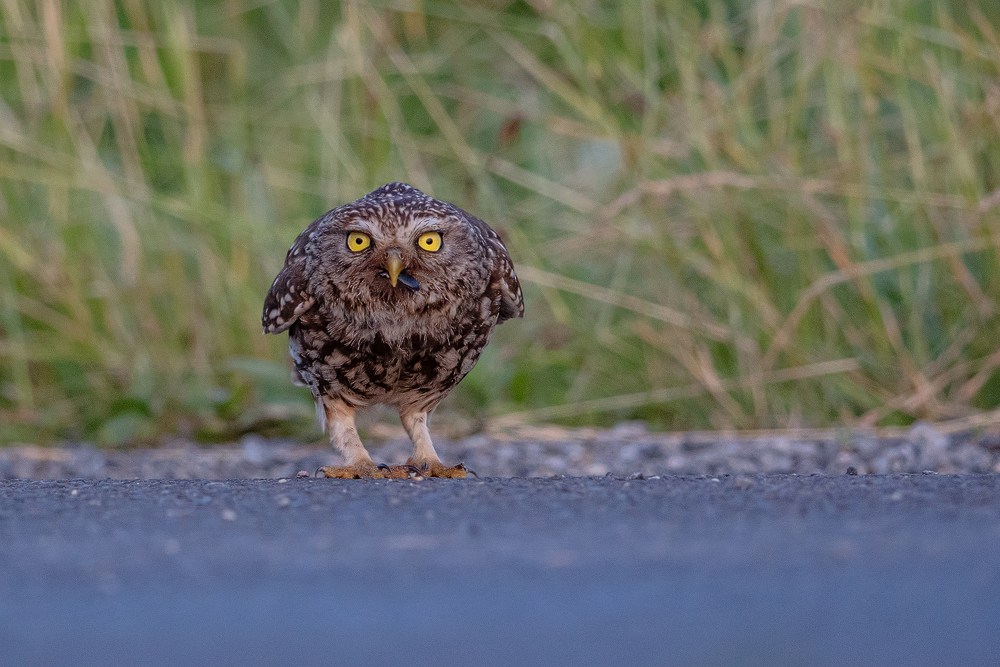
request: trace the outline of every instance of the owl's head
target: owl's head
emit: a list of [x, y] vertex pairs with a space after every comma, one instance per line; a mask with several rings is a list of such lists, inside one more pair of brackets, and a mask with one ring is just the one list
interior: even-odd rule
[[351, 203], [331, 211], [321, 225], [316, 243], [320, 262], [319, 271], [344, 293], [382, 303], [407, 303], [418, 305], [438, 303], [447, 295], [462, 297], [468, 289], [482, 294], [490, 273], [482, 261], [487, 253], [486, 242], [477, 226], [470, 223], [469, 215], [451, 205], [437, 200], [406, 184], [391, 183]]
[[[351, 203], [332, 210], [313, 222], [298, 236], [286, 255], [285, 265], [274, 280], [265, 299], [262, 321], [265, 333], [279, 333], [308, 318], [313, 327], [327, 328], [332, 322], [353, 322], [355, 333], [390, 330], [401, 336], [455, 333], [455, 322], [495, 323], [523, 315], [523, 299], [510, 257], [498, 235], [484, 222], [454, 206], [428, 196], [406, 184], [392, 182]], [[318, 302], [322, 307], [306, 317]]]

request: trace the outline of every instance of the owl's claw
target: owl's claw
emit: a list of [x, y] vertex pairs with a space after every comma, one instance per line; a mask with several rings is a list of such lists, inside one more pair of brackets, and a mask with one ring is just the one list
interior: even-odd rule
[[[455, 470], [470, 474], [478, 478], [478, 474], [474, 471], [465, 467], [463, 463], [460, 462], [452, 468], [446, 468], [449, 470]], [[467, 475], [462, 474], [461, 477], [466, 477]], [[460, 475], [454, 475], [457, 477]]]
[[415, 476], [420, 476], [424, 474], [422, 470], [410, 464], [406, 464], [395, 466], [390, 466], [383, 463], [378, 465], [378, 469], [383, 469], [392, 473], [386, 476], [393, 478], [398, 478], [398, 472], [402, 471], [407, 473], [406, 477]]
[[[466, 468], [462, 462], [454, 466], [446, 466], [439, 461], [425, 461], [419, 465], [420, 475], [427, 477], [450, 478], [466, 478], [470, 473], [478, 478], [478, 474], [473, 471]], [[415, 463], [411, 460], [407, 462], [412, 468]]]
[[328, 478], [351, 479], [366, 479], [370, 478], [381, 479], [407, 479], [415, 471], [413, 466], [407, 465], [390, 466], [385, 464], [376, 464], [370, 460], [355, 465], [338, 467], [322, 466], [317, 471], [317, 476]]

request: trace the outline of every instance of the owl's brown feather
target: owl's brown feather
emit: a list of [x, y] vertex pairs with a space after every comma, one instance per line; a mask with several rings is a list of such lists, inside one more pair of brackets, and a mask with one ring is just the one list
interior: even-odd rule
[[[340, 404], [351, 408], [380, 403], [396, 406], [407, 424], [408, 415], [427, 415], [474, 366], [498, 322], [523, 315], [523, 298], [510, 258], [498, 235], [484, 222], [454, 206], [432, 198], [404, 183], [390, 183], [355, 201], [328, 212], [308, 226], [294, 242], [265, 300], [262, 320], [265, 333], [289, 332], [290, 350], [299, 376], [325, 408], [326, 420], [346, 418]], [[431, 231], [441, 236], [441, 248], [434, 253], [417, 246], [418, 238]], [[370, 237], [370, 246], [355, 253], [346, 244], [352, 231]], [[401, 280], [393, 287], [386, 270], [391, 255], [402, 262]], [[412, 418], [415, 441], [426, 433], [426, 419]], [[346, 451], [355, 445], [334, 442], [335, 446]], [[353, 443], [357, 433], [341, 436]], [[348, 414], [353, 428], [353, 410]], [[426, 446], [433, 452], [428, 435]]]
[[305, 244], [301, 235], [289, 250], [284, 266], [275, 279], [265, 299], [262, 321], [265, 333], [280, 333], [286, 330], [306, 311], [314, 305], [314, 299], [309, 291], [309, 283], [306, 275], [307, 267], [307, 258], [305, 254]]

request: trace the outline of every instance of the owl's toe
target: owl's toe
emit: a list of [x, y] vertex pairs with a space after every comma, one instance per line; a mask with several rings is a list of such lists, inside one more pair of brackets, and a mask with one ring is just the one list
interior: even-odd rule
[[328, 466], [320, 467], [316, 472], [326, 478], [355, 479], [362, 479], [371, 478], [406, 479], [412, 474], [420, 474], [419, 470], [411, 465], [401, 465], [391, 466], [384, 464], [377, 464], [371, 461], [365, 461], [351, 466], [333, 467]]
[[420, 471], [420, 475], [427, 477], [450, 478], [467, 478], [470, 473], [478, 478], [478, 474], [471, 470], [466, 468], [462, 462], [454, 466], [446, 466], [439, 461], [427, 461], [417, 464], [411, 458], [407, 463], [412, 466], [416, 466]]

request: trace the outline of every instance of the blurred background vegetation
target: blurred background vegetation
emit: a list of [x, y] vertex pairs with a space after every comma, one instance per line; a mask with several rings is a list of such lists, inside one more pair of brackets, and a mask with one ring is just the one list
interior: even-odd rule
[[289, 382], [286, 338], [260, 335], [261, 301], [295, 235], [322, 212], [399, 179], [475, 213], [503, 233], [526, 290], [527, 318], [501, 326], [479, 365], [438, 411], [458, 431], [535, 421], [604, 425], [635, 418], [665, 429], [885, 425], [966, 417], [1000, 406], [997, 298], [1000, 290], [1000, 6], [995, 0], [949, 2], [780, 0], [633, 1], [489, 0], [474, 2], [326, 0], [119, 1], [0, 0], [0, 442], [92, 441], [107, 444], [152, 442], [164, 434], [214, 441], [248, 432], [316, 434], [309, 395]]

